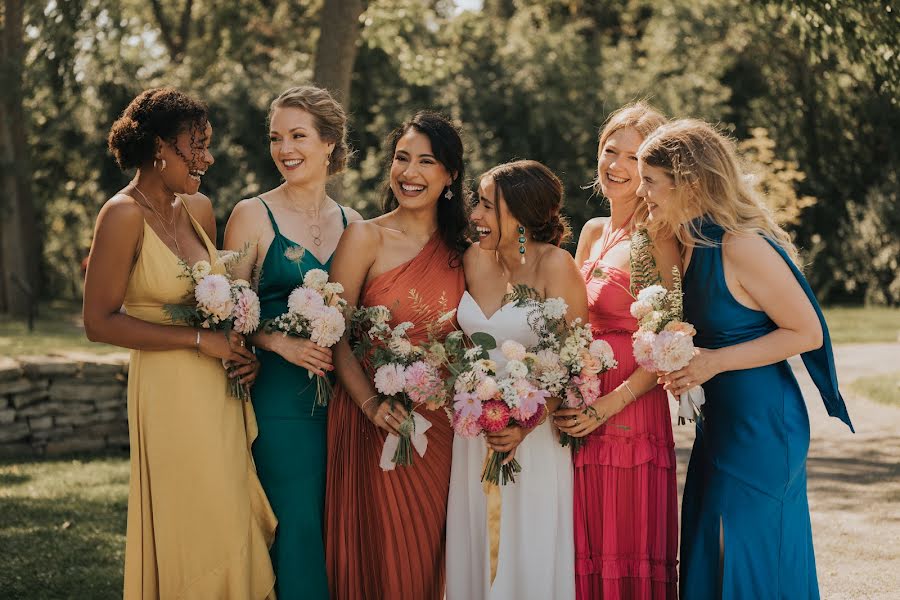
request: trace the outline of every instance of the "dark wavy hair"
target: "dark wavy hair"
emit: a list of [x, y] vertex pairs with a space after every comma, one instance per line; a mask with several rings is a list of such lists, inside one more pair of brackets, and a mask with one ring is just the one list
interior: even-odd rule
[[[180, 133], [189, 130], [194, 134], [202, 135], [208, 121], [208, 109], [206, 104], [172, 88], [155, 88], [143, 91], [129, 103], [121, 115], [113, 124], [108, 135], [108, 146], [118, 165], [123, 171], [143, 166], [151, 162], [156, 152], [156, 137], [173, 143]], [[182, 156], [186, 163], [190, 164], [186, 157]]]
[[[484, 173], [481, 178], [490, 177], [494, 182], [496, 195], [502, 194], [510, 213], [531, 235], [533, 240], [559, 246], [567, 242], [572, 233], [567, 220], [561, 213], [564, 197], [564, 187], [559, 178], [547, 167], [541, 163], [533, 160], [519, 160], [497, 166]], [[495, 197], [494, 204], [498, 222], [500, 218], [499, 203]]]
[[[460, 265], [462, 255], [470, 244], [467, 233], [469, 227], [467, 211], [469, 192], [463, 188], [465, 173], [463, 156], [464, 150], [460, 132], [449, 119], [436, 112], [423, 110], [416, 113], [413, 117], [391, 132], [386, 141], [387, 158], [386, 169], [389, 174], [398, 141], [404, 135], [412, 128], [429, 138], [435, 159], [443, 165], [454, 177], [449, 189], [452, 193], [452, 199], [443, 198], [446, 190], [442, 190], [437, 207], [437, 219], [439, 232], [443, 240], [452, 253], [451, 266]], [[389, 175], [382, 191], [382, 210], [388, 213], [399, 205], [390, 187]]]

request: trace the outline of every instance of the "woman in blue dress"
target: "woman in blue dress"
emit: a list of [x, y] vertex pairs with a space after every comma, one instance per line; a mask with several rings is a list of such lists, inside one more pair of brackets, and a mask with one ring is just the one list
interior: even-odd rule
[[[269, 117], [270, 154], [285, 182], [258, 197], [241, 201], [235, 208], [226, 227], [224, 246], [230, 250], [246, 250], [246, 255], [234, 273], [249, 280], [252, 272], [257, 271], [262, 319], [270, 319], [287, 312], [287, 298], [311, 269], [329, 270], [331, 256], [348, 222], [360, 219], [358, 213], [337, 203], [326, 195], [326, 180], [345, 166], [349, 152], [346, 142], [346, 119], [344, 111], [326, 90], [309, 86], [290, 88], [272, 102]], [[327, 408], [316, 405], [316, 386], [312, 376], [329, 376], [332, 366], [331, 349], [319, 347], [309, 340], [272, 333], [257, 332], [251, 339], [257, 350], [261, 368], [253, 389], [252, 401], [260, 431], [252, 449], [260, 480], [279, 522], [271, 554], [276, 577], [275, 588], [279, 600], [328, 598], [328, 584], [325, 566], [323, 513], [325, 488]]]
[[810, 440], [809, 422], [803, 397], [786, 358], [800, 353], [830, 413], [852, 427], [838, 388], [828, 330], [813, 293], [796, 265], [797, 253], [787, 233], [779, 227], [741, 172], [733, 144], [701, 120], [678, 120], [657, 130], [639, 149], [640, 196], [647, 198], [652, 227], [669, 227], [685, 248], [684, 298], [685, 320], [695, 325], [697, 353], [687, 368], [661, 376], [664, 387], [676, 395], [701, 384], [706, 396], [689, 465], [683, 498], [680, 573], [681, 597], [691, 600], [716, 598], [793, 599], [819, 598], [806, 487], [806, 458]]

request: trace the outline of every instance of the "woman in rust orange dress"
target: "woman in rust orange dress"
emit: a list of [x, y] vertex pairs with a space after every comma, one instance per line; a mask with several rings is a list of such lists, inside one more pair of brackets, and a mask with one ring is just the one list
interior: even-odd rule
[[[394, 433], [407, 415], [402, 407], [379, 401], [370, 373], [353, 355], [346, 337], [335, 347], [334, 362], [339, 382], [328, 413], [328, 469], [326, 489], [326, 561], [332, 598], [345, 599], [440, 600], [444, 596], [445, 530], [453, 431], [444, 412], [416, 409], [431, 422], [425, 456], [416, 456], [413, 464], [384, 472], [378, 462], [387, 433]], [[457, 129], [441, 115], [421, 111], [390, 135], [390, 177], [384, 193], [385, 214], [372, 220], [350, 223], [337, 247], [330, 276], [345, 287], [344, 297], [351, 305], [366, 306], [385, 305], [392, 311], [394, 324], [409, 320], [416, 324], [407, 332], [412, 343], [425, 339], [427, 323], [437, 317], [442, 304], [451, 309], [457, 306], [465, 288], [461, 256], [467, 245], [465, 234], [467, 223], [463, 190], [463, 146]], [[409, 297], [413, 289], [435, 315], [423, 317]]]

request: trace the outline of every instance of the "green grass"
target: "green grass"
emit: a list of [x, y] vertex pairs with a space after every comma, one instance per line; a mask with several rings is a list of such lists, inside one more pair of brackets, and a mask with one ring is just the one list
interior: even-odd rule
[[128, 458], [121, 456], [88, 456], [66, 460], [0, 461], [0, 546], [3, 550], [0, 562], [0, 589], [4, 598], [121, 598], [123, 576], [124, 546], [129, 470]]
[[864, 377], [851, 382], [850, 387], [853, 391], [873, 400], [881, 403], [900, 407], [900, 371], [889, 374]]
[[80, 305], [70, 302], [59, 301], [40, 305], [34, 331], [28, 332], [26, 322], [19, 320], [14, 320], [4, 315], [0, 315], [0, 356], [15, 356], [33, 354], [47, 354], [54, 351], [73, 350], [106, 353], [121, 351], [121, 349], [109, 345], [90, 342], [85, 335], [80, 312]]
[[828, 324], [832, 340], [834, 344], [853, 343], [895, 342], [900, 341], [900, 308], [868, 307], [833, 307], [824, 309], [825, 318]]

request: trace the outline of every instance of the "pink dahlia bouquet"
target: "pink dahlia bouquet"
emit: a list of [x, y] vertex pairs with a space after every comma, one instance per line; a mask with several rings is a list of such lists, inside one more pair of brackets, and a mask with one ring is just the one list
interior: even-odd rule
[[[590, 324], [583, 323], [580, 318], [570, 323], [566, 318], [568, 307], [563, 298], [540, 299], [532, 289], [518, 288], [513, 291], [514, 300], [520, 305], [534, 307], [529, 316], [529, 324], [538, 338], [538, 343], [527, 350], [534, 356], [533, 374], [540, 387], [553, 397], [562, 398], [562, 406], [592, 411], [592, 405], [603, 395], [599, 375], [618, 366], [609, 343], [602, 340], [593, 340]], [[585, 438], [574, 438], [561, 431], [559, 440], [562, 446], [570, 446], [575, 453], [583, 444]]]
[[[641, 290], [630, 307], [631, 314], [638, 320], [639, 328], [633, 335], [633, 351], [637, 363], [646, 370], [658, 373], [675, 371], [685, 367], [693, 357], [695, 353], [693, 338], [696, 332], [692, 325], [683, 321], [683, 312], [681, 278], [677, 270], [673, 268], [673, 290], [668, 290], [660, 285], [651, 285]], [[706, 400], [702, 387], [696, 386], [679, 397], [679, 425], [688, 420], [693, 420], [699, 413]]]
[[[288, 297], [287, 312], [264, 323], [264, 330], [311, 340], [318, 346], [328, 348], [334, 346], [342, 337], [346, 329], [345, 314], [348, 304], [339, 296], [344, 290], [340, 283], [328, 281], [328, 273], [320, 269], [312, 269], [304, 275], [303, 284], [294, 289]], [[331, 381], [327, 375], [322, 377], [316, 377], [316, 406], [327, 406], [332, 393]], [[309, 378], [314, 377], [313, 373], [308, 371]]]
[[[358, 358], [367, 357], [374, 374], [373, 381], [382, 401], [402, 404], [409, 416], [399, 425], [400, 435], [388, 434], [383, 449], [380, 464], [383, 470], [392, 470], [398, 465], [410, 465], [413, 461], [413, 447], [420, 456], [424, 456], [427, 448], [426, 432], [431, 426], [430, 422], [414, 410], [420, 405], [433, 410], [442, 407], [447, 399], [440, 367], [440, 359], [433, 353], [429, 353], [423, 345], [416, 345], [409, 340], [408, 332], [415, 324], [408, 321], [391, 326], [392, 313], [387, 307], [381, 305], [356, 309], [350, 321], [354, 352]], [[447, 311], [436, 320], [432, 327], [438, 327], [452, 320], [456, 311]]]
[[[462, 334], [447, 336], [448, 355], [454, 357], [451, 381], [453, 396], [452, 424], [456, 435], [473, 438], [483, 433], [493, 433], [515, 424], [527, 429], [535, 427], [546, 417], [546, 400], [551, 395], [536, 384], [534, 373], [535, 357], [520, 343], [510, 340], [503, 343], [500, 350], [507, 363], [501, 368], [489, 358], [488, 351], [496, 348], [496, 340], [485, 333], [477, 333], [472, 336], [474, 346], [466, 348], [462, 342]], [[495, 485], [515, 482], [515, 474], [521, 472], [521, 465], [515, 459], [504, 465], [509, 453], [490, 451], [481, 479]]]
[[[200, 260], [192, 267], [182, 261], [183, 277], [190, 280], [191, 288], [183, 304], [164, 305], [164, 310], [173, 321], [180, 321], [194, 327], [226, 332], [233, 330], [245, 335], [251, 334], [258, 328], [260, 320], [260, 305], [258, 296], [247, 281], [242, 279], [232, 279], [227, 273], [230, 266], [240, 257], [240, 253], [224, 252], [218, 256], [217, 267], [226, 273], [213, 273], [213, 268], [208, 261]], [[230, 392], [233, 397], [247, 401], [250, 396], [248, 387], [241, 383], [236, 379], [230, 379]]]

